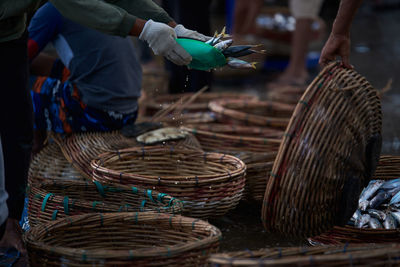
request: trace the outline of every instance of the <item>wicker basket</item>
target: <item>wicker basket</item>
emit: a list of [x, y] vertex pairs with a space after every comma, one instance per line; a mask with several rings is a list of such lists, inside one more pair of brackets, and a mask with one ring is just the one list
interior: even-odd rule
[[67, 161], [58, 145], [55, 143], [50, 143], [35, 156], [31, 162], [29, 171], [28, 180], [28, 188], [41, 182], [50, 180], [52, 181], [56, 180], [57, 181], [84, 181], [85, 179], [72, 165], [72, 164]]
[[[196, 112], [194, 113], [181, 113], [177, 116], [170, 114], [166, 116], [159, 120], [164, 126], [170, 126], [179, 127], [185, 125], [190, 125], [194, 124], [196, 125], [201, 124], [199, 125], [212, 123], [216, 121], [215, 114], [211, 112]], [[151, 117], [145, 116], [141, 116], [143, 117], [138, 117], [137, 122], [137, 123], [151, 121], [152, 119]]]
[[[212, 125], [199, 125], [194, 128], [183, 128], [192, 133], [199, 141], [204, 151], [224, 153], [233, 155], [241, 159], [246, 165], [246, 182], [244, 198], [248, 200], [262, 201], [264, 195], [266, 184], [276, 156], [276, 151], [279, 149], [280, 141], [277, 137], [282, 137], [283, 133], [279, 130], [263, 127], [255, 127], [216, 124]], [[269, 139], [268, 135], [274, 137]], [[200, 130], [202, 129], [210, 129], [208, 130]]]
[[98, 213], [73, 216], [35, 227], [28, 232], [25, 237], [31, 266], [155, 266], [203, 266], [207, 261], [208, 256], [218, 250], [221, 233], [219, 229], [202, 220], [189, 218], [177, 215], [149, 212], [132, 212], [128, 213], [108, 213], [102, 214]]
[[245, 164], [239, 159], [229, 155], [214, 153], [204, 153], [194, 150], [173, 150], [163, 147], [149, 147], [145, 148], [135, 148], [122, 150], [117, 153], [105, 153], [92, 162], [93, 179], [106, 183], [118, 183], [141, 186], [145, 188], [152, 188], [158, 191], [167, 193], [184, 201], [184, 214], [199, 218], [205, 218], [223, 215], [236, 206], [241, 198], [245, 183]]
[[284, 87], [279, 87], [273, 90], [268, 91], [267, 95], [267, 99], [278, 102], [283, 103], [293, 104], [297, 104], [301, 97], [305, 91], [306, 87], [292, 86], [282, 86]]
[[284, 128], [287, 126], [290, 117], [295, 107], [294, 105], [287, 104], [268, 101], [248, 101], [228, 99], [226, 100], [218, 100], [210, 102], [209, 106], [210, 110], [216, 113], [218, 121], [225, 123], [244, 125], [254, 125], [280, 128]]
[[256, 251], [243, 251], [213, 254], [209, 259], [209, 263], [213, 266], [225, 267], [232, 266], [323, 266], [396, 266], [400, 265], [400, 246], [397, 244], [364, 244], [362, 245], [356, 245], [312, 247], [302, 247], [280, 248], [263, 249]]
[[152, 210], [152, 211], [172, 213], [180, 213], [183, 207], [182, 202], [168, 195], [151, 190], [145, 190], [137, 187], [133, 187], [118, 185], [113, 185], [103, 186], [100, 182], [57, 181], [48, 181], [31, 187], [29, 194], [29, 205], [28, 212], [30, 225], [34, 226], [40, 223], [44, 223], [68, 216], [96, 212], [146, 211]]
[[[185, 108], [184, 113], [188, 113], [203, 112], [209, 111], [208, 106], [209, 102], [220, 99], [240, 99], [244, 101], [256, 100], [257, 98], [256, 96], [231, 92], [223, 92], [219, 93], [204, 93], [198, 96], [194, 102]], [[194, 94], [192, 93], [186, 93], [182, 94], [167, 94], [155, 96], [146, 103], [145, 102], [147, 112], [145, 114], [149, 116], [153, 115], [158, 111], [165, 108], [174, 103], [183, 99], [188, 98]]]
[[265, 228], [271, 232], [278, 231], [286, 235], [293, 235], [307, 237], [320, 234], [330, 229], [335, 225], [344, 225], [352, 215], [357, 206], [358, 198], [362, 188], [368, 183], [372, 176], [379, 158], [381, 142], [381, 130], [382, 118], [380, 102], [377, 91], [360, 75], [353, 70], [342, 68], [338, 62], [326, 67], [309, 86], [299, 103], [288, 126], [276, 159], [266, 189], [262, 212], [262, 218]]
[[[352, 243], [358, 243], [371, 242], [375, 243], [388, 242], [399, 242], [400, 238], [400, 228], [391, 230], [387, 229], [366, 229], [347, 226], [343, 227], [335, 226], [332, 230], [315, 237], [308, 239], [312, 243], [329, 244]], [[377, 169], [375, 173], [374, 179], [388, 180], [398, 178], [400, 177], [400, 156], [383, 155], [380, 159]]]
[[[120, 132], [105, 132], [103, 133], [84, 133], [74, 134], [66, 138], [57, 138], [57, 141], [64, 155], [67, 159], [82, 175], [91, 180], [92, 178], [92, 170], [90, 166], [90, 162], [103, 152], [118, 151], [118, 149], [122, 149], [132, 147], [142, 147], [143, 145], [137, 143], [135, 139], [124, 137]], [[201, 150], [200, 146], [196, 139], [190, 135], [188, 137], [182, 140], [167, 142], [165, 142], [165, 146], [178, 148], [189, 148]]]

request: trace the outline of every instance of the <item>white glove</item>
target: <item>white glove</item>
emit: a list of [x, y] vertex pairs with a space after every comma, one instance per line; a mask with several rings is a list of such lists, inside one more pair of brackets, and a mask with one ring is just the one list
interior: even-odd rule
[[147, 42], [152, 49], [155, 54], [165, 56], [169, 60], [178, 65], [187, 65], [191, 62], [192, 58], [189, 53], [184, 50], [176, 41], [177, 36], [173, 28], [163, 23], [154, 22], [153, 20], [148, 20], [145, 24], [141, 33], [139, 39]]
[[199, 40], [204, 42], [212, 38], [204, 35], [195, 31], [187, 29], [182, 25], [180, 24], [178, 24], [174, 29], [177, 36], [178, 37], [188, 38], [193, 39]]

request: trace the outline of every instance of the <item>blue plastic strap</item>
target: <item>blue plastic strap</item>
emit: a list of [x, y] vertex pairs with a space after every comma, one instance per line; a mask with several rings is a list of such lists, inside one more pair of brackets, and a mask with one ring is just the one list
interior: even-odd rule
[[45, 211], [46, 204], [48, 200], [52, 195], [53, 197], [53, 194], [52, 193], [48, 193], [45, 197], [42, 203], [41, 210], [41, 211]]
[[169, 202], [168, 205], [168, 207], [170, 207], [172, 203], [175, 199], [176, 198], [172, 197]]
[[102, 228], [103, 226], [104, 219], [102, 214], [100, 213], [99, 212], [100, 220], [100, 224]]
[[152, 202], [156, 202], [153, 197], [152, 194], [152, 190], [147, 190], [147, 194], [148, 196]]
[[132, 187], [132, 190], [134, 194], [138, 194], [138, 188], [134, 187]]
[[102, 197], [105, 197], [105, 194], [104, 189], [101, 183], [97, 181], [94, 181], [94, 185], [95, 184], [98, 191]]
[[58, 211], [57, 209], [55, 210], [54, 211], [52, 215], [52, 220], [56, 220]]
[[141, 208], [140, 208], [141, 210], [142, 212], [146, 203], [146, 200], [143, 200], [141, 203]]
[[163, 203], [163, 200], [164, 196], [168, 195], [164, 193], [159, 193], [157, 197], [157, 200], [162, 203]]
[[135, 213], [135, 219], [134, 217], [135, 221], [135, 224], [139, 223], [138, 222], [138, 212]]
[[69, 197], [67, 196], [65, 196], [63, 201], [64, 207], [64, 213], [67, 215], [69, 215]]

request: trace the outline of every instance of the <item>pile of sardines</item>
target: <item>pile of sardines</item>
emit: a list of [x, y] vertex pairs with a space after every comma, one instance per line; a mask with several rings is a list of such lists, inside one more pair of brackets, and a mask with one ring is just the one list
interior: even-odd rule
[[225, 26], [219, 35], [217, 31], [212, 38], [206, 42], [208, 44], [214, 47], [220, 51], [225, 56], [228, 66], [232, 68], [242, 69], [251, 68], [256, 69], [256, 62], [248, 62], [237, 58], [239, 57], [246, 56], [255, 53], [261, 54], [265, 54], [265, 50], [256, 50], [254, 49], [263, 46], [261, 45], [240, 45], [232, 46], [234, 40], [230, 39], [224, 40], [223, 39], [231, 36], [225, 33]]
[[349, 225], [359, 228], [386, 229], [395, 229], [400, 226], [400, 178], [390, 180], [371, 180], [366, 188], [362, 192], [360, 195], [358, 208], [350, 220]]

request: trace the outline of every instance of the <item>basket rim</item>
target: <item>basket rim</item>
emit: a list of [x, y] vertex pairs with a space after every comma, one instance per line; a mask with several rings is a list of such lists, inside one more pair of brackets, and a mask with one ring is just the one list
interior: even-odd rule
[[[44, 224], [39, 225], [34, 227], [24, 235], [24, 239], [28, 246], [34, 246], [42, 251], [60, 255], [65, 255], [90, 259], [91, 258], [97, 259], [101, 258], [105, 259], [120, 258], [132, 259], [139, 258], [157, 257], [163, 256], [168, 257], [169, 255], [180, 254], [195, 248], [205, 246], [220, 241], [222, 234], [218, 228], [203, 220], [187, 217], [180, 215], [174, 215], [147, 211], [145, 212], [132, 212], [110, 213], [90, 213], [68, 217]], [[200, 240], [184, 242], [183, 243], [170, 246], [162, 246], [127, 250], [103, 249], [89, 250], [59, 246], [51, 246], [42, 241], [38, 241], [38, 238], [43, 236], [53, 229], [64, 226], [72, 226], [76, 223], [83, 222], [87, 219], [91, 219], [98, 216], [101, 222], [110, 217], [117, 221], [121, 218], [134, 218], [137, 223], [162, 219], [169, 221], [164, 224], [169, 224], [172, 230], [174, 225], [181, 224], [182, 220], [186, 220], [190, 222], [193, 230], [201, 224], [209, 233], [208, 236]], [[147, 215], [152, 218], [140, 218]], [[173, 220], [180, 218], [179, 223]], [[38, 235], [34, 233], [39, 232]], [[108, 255], [106, 258], [104, 255]]]
[[[128, 178], [148, 180], [149, 183], [159, 184], [159, 181], [163, 179], [164, 181], [169, 180], [180, 180], [179, 186], [186, 184], [192, 184], [196, 183], [196, 185], [206, 184], [213, 182], [225, 181], [233, 177], [242, 175], [246, 171], [246, 166], [244, 162], [238, 158], [228, 154], [224, 154], [213, 152], [201, 152], [196, 150], [184, 149], [177, 149], [171, 150], [167, 148], [159, 146], [152, 147], [135, 147], [118, 150], [118, 152], [107, 152], [99, 155], [97, 159], [92, 160], [91, 165], [93, 172], [104, 174], [116, 175], [122, 178]], [[208, 160], [210, 156], [215, 156], [220, 163], [230, 161], [235, 163], [235, 170], [227, 172], [225, 176], [221, 173], [212, 175], [201, 174], [197, 175], [180, 175], [172, 176], [168, 175], [166, 176], [146, 175], [131, 173], [124, 173], [103, 167], [101, 163], [105, 159], [109, 159], [118, 154], [117, 160], [123, 157], [122, 153], [135, 153], [141, 156], [147, 153], [143, 151], [152, 152], [161, 152], [168, 151], [168, 153], [184, 152], [189, 153], [192, 155], [202, 155], [202, 158]], [[173, 186], [172, 182], [171, 186]]]

